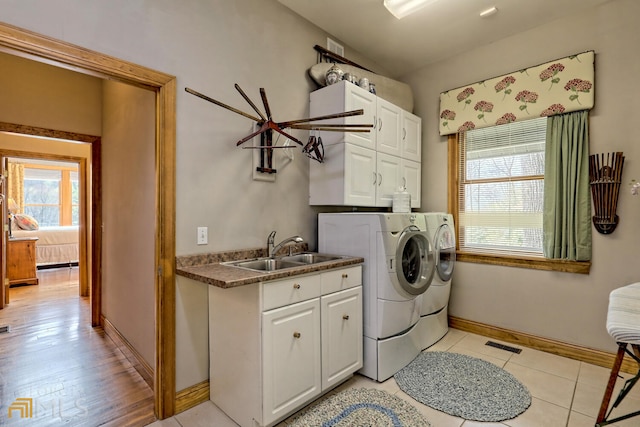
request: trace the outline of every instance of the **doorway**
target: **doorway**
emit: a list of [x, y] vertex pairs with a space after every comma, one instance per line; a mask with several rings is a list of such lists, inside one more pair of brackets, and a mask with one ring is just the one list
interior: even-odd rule
[[[163, 419], [173, 415], [175, 411], [175, 135], [176, 131], [175, 116], [176, 79], [172, 76], [63, 42], [51, 39], [10, 25], [0, 24], [0, 51], [64, 68], [149, 89], [155, 92], [156, 106], [155, 123], [156, 127], [155, 148], [155, 165], [156, 169], [155, 194], [157, 205], [155, 216], [155, 270], [157, 274], [155, 280], [155, 345], [154, 382], [154, 404], [156, 416]], [[101, 235], [99, 227], [93, 227], [91, 234], [92, 245], [90, 249], [92, 262], [101, 258]], [[101, 289], [94, 289], [95, 293], [92, 304], [100, 304]], [[15, 132], [15, 128], [5, 123], [0, 125], [0, 130]], [[92, 269], [92, 278], [102, 277], [102, 270]], [[99, 150], [93, 150], [93, 156], [99, 156]], [[30, 133], [24, 130], [17, 133]]]
[[[85, 156], [78, 158], [56, 154], [34, 152], [29, 154], [0, 148], [0, 156], [8, 158], [7, 178], [7, 195], [9, 214], [9, 239], [35, 239], [35, 266], [37, 270], [59, 267], [78, 266], [78, 296], [90, 296], [90, 288], [87, 249], [89, 245], [87, 233], [90, 214], [87, 209], [89, 204], [87, 188], [89, 181], [87, 161], [90, 157], [90, 146], [84, 146]], [[24, 149], [31, 148], [30, 137], [16, 137], [27, 142]], [[26, 260], [13, 260], [8, 259], [7, 263], [22, 264]], [[0, 145], [8, 138], [17, 136], [0, 135]], [[63, 147], [75, 142], [56, 142], [58, 147]], [[95, 318], [100, 318], [97, 312]]]

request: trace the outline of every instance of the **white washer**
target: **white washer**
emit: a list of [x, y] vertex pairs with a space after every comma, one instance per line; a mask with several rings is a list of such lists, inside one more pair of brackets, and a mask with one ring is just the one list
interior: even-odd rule
[[424, 214], [434, 247], [436, 263], [436, 273], [429, 288], [424, 294], [420, 313], [421, 317], [418, 325], [423, 349], [429, 347], [441, 339], [448, 332], [448, 305], [451, 289], [451, 280], [455, 265], [456, 251], [455, 229], [452, 214], [434, 212]]
[[318, 219], [318, 244], [320, 252], [357, 256], [364, 258], [363, 270], [364, 338], [364, 363], [360, 373], [378, 381], [384, 381], [413, 360], [422, 349], [416, 327], [422, 305], [422, 295], [430, 286], [435, 270], [435, 262], [430, 237], [423, 214], [403, 213], [320, 213]]

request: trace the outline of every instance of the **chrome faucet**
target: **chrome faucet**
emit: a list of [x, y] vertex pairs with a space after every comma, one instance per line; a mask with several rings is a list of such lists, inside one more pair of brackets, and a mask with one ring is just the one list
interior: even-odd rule
[[[272, 231], [269, 235], [267, 241], [268, 256], [271, 257], [275, 255], [279, 250], [287, 244], [292, 243], [300, 243], [305, 242], [303, 238], [299, 236], [295, 236], [285, 239], [281, 242], [274, 246], [274, 239], [277, 231]], [[291, 248], [290, 253], [291, 255]]]

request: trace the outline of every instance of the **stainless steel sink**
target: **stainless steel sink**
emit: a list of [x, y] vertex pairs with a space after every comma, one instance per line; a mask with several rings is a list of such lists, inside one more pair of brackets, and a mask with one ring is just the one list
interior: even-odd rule
[[257, 271], [273, 271], [291, 268], [335, 260], [343, 258], [339, 256], [315, 253], [307, 252], [309, 253], [302, 253], [289, 256], [262, 258], [225, 262], [220, 263], [224, 265], [242, 268]]
[[307, 264], [313, 264], [330, 261], [336, 260], [342, 258], [339, 256], [331, 255], [315, 253], [301, 253], [299, 254], [282, 257], [282, 260], [290, 261]]
[[304, 263], [280, 259], [268, 258], [258, 259], [246, 260], [224, 263], [222, 264], [259, 271], [273, 271], [288, 268], [299, 267], [305, 265]]

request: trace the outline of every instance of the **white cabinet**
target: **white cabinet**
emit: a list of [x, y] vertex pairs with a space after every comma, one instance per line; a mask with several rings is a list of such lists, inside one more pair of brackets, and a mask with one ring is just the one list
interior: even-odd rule
[[343, 81], [311, 93], [310, 116], [320, 116], [362, 108], [365, 115], [328, 120], [322, 123], [352, 124], [357, 123], [372, 123], [375, 127], [368, 133], [342, 132], [320, 132], [325, 149], [324, 162], [310, 161], [310, 205], [328, 205], [388, 207], [392, 206], [393, 194], [400, 186], [405, 186], [412, 196], [412, 208], [420, 208], [421, 174], [421, 119], [387, 101], [372, 94], [353, 84]]
[[401, 159], [401, 183], [411, 195], [411, 208], [419, 208], [421, 204], [421, 163], [405, 159]]
[[401, 158], [351, 144], [335, 144], [325, 149], [325, 155], [330, 157], [333, 161], [317, 165], [311, 165], [310, 170], [310, 201], [310, 205], [340, 205], [363, 206], [391, 206], [394, 193], [400, 185], [412, 178], [404, 178]]
[[401, 158], [380, 152], [378, 151], [376, 160], [377, 170], [377, 178], [374, 182], [376, 189], [376, 199], [375, 206], [392, 206], [393, 196], [394, 193], [402, 183], [402, 179]]
[[262, 283], [226, 289], [209, 286], [210, 376], [210, 399], [240, 426], [272, 426], [346, 379], [362, 367], [363, 326], [362, 317], [362, 278], [360, 266], [352, 266]]
[[310, 110], [311, 117], [320, 116], [361, 109], [365, 111], [363, 115], [325, 120], [317, 122], [323, 124], [370, 124], [374, 126], [371, 132], [322, 132], [322, 138], [325, 145], [344, 142], [376, 150], [376, 131], [378, 126], [377, 111], [377, 97], [354, 84], [345, 82], [341, 82], [326, 87], [319, 91], [312, 92], [310, 96], [311, 101]]
[[393, 104], [380, 98], [377, 98], [376, 107], [376, 111], [377, 127], [375, 131], [376, 137], [376, 151], [400, 157], [402, 148], [401, 142], [402, 126], [401, 116], [403, 111]]
[[[375, 150], [367, 149], [356, 145], [346, 144], [333, 145], [330, 151], [337, 154], [338, 158], [343, 158], [344, 164], [341, 168], [339, 160], [333, 165], [337, 170], [333, 170], [333, 176], [344, 181], [344, 185], [333, 185], [325, 180], [327, 178], [320, 168], [314, 168], [310, 175], [313, 179], [317, 179], [319, 183], [326, 183], [327, 185], [320, 185], [313, 189], [313, 197], [326, 201], [329, 205], [338, 200], [344, 200], [351, 204], [359, 206], [374, 206], [376, 201], [377, 159]], [[344, 190], [343, 194], [335, 193], [340, 191]]]
[[412, 160], [417, 162], [421, 162], [421, 118], [404, 110], [402, 112], [402, 123], [401, 146], [402, 158]]
[[363, 342], [362, 333], [363, 320], [362, 315], [362, 290], [360, 286], [352, 289], [334, 293], [321, 298], [322, 325], [321, 329], [322, 349], [322, 390], [326, 391], [337, 385], [350, 376], [362, 366], [362, 346]]
[[320, 328], [320, 303], [318, 297], [314, 299], [268, 311], [263, 313], [263, 361], [264, 413], [263, 424], [267, 425], [289, 413], [320, 394], [322, 389], [321, 379]]

